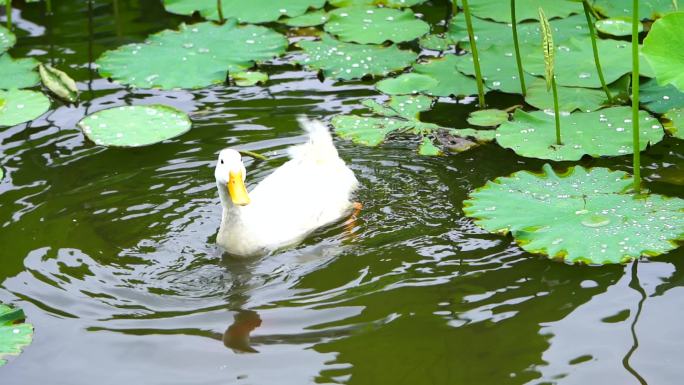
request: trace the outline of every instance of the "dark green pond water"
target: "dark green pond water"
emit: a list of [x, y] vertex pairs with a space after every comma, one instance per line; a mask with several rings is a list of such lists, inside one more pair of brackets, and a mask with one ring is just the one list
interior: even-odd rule
[[[300, 113], [326, 120], [337, 114], [358, 110], [363, 97], [378, 97], [370, 82], [320, 82], [315, 74], [288, 64], [297, 51], [265, 66], [272, 79], [266, 87], [239, 88], [219, 86], [193, 92], [131, 91], [99, 78], [90, 63], [104, 51], [189, 20], [166, 14], [157, 0], [119, 0], [117, 10], [108, 1], [55, 0], [56, 16], [45, 19], [42, 4], [20, 4], [15, 14], [19, 44], [11, 51], [14, 56], [33, 56], [66, 69], [78, 80], [84, 102], [77, 106], [59, 106], [35, 122], [0, 130], [0, 162], [7, 175], [0, 185], [0, 301], [21, 305], [36, 330], [34, 343], [0, 371], [2, 385], [208, 384], [287, 384], [328, 383], [412, 385], [429, 384], [680, 384], [684, 354], [684, 250], [627, 266], [591, 267], [570, 266], [521, 252], [509, 238], [487, 234], [462, 215], [461, 203], [470, 191], [490, 179], [524, 169], [540, 169], [542, 162], [523, 159], [493, 145], [450, 157], [418, 157], [408, 142], [370, 149], [337, 140], [341, 155], [352, 166], [362, 184], [358, 199], [365, 205], [351, 237], [341, 224], [320, 231], [297, 248], [259, 259], [238, 260], [222, 256], [214, 243], [221, 211], [212, 172], [217, 152], [227, 146], [260, 151], [275, 159], [269, 163], [247, 163], [250, 185], [258, 182], [286, 159], [286, 147], [306, 140], [295, 119]], [[198, 111], [192, 132], [162, 144], [135, 150], [106, 149], [88, 142], [75, 125], [84, 115], [108, 107], [135, 103], [166, 103], [188, 112]], [[684, 142], [668, 139], [648, 151], [644, 161], [650, 190], [683, 197], [681, 185], [667, 183], [661, 168], [684, 170]], [[424, 118], [451, 127], [463, 127], [472, 104], [445, 100]], [[446, 13], [445, 3], [437, 2], [416, 9], [436, 21]], [[630, 171], [630, 157], [584, 163]], [[490, 94], [490, 103], [504, 108], [520, 101], [514, 98]]]

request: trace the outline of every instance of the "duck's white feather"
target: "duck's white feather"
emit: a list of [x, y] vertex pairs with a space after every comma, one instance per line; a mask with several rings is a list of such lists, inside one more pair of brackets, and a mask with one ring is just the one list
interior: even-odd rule
[[219, 184], [219, 189], [224, 205], [223, 217], [217, 240], [219, 244], [232, 254], [247, 256], [268, 252], [298, 242], [317, 228], [336, 221], [348, 215], [352, 206], [351, 196], [359, 184], [353, 173], [339, 156], [327, 127], [320, 122], [300, 119], [300, 124], [309, 134], [309, 142], [289, 148], [291, 159], [273, 172], [250, 191], [251, 204], [244, 206], [232, 206], [223, 185]]

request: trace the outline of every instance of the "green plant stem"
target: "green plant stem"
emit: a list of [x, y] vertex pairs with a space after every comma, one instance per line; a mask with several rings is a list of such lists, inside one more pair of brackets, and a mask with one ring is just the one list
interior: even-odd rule
[[519, 77], [521, 89], [523, 97], [526, 96], [526, 87], [522, 62], [520, 52], [518, 36], [517, 28], [516, 11], [516, 4], [515, 0], [510, 0], [511, 9], [512, 29], [514, 46]]
[[222, 8], [222, 0], [217, 0], [217, 9], [220, 23], [223, 24], [225, 21]]
[[633, 137], [633, 172], [634, 190], [636, 194], [640, 194], [641, 190], [640, 161], [640, 141], [639, 118], [639, 33], [638, 29], [639, 23], [639, 0], [633, 0], [632, 35], [632, 115]]
[[11, 0], [5, 0], [6, 10], [6, 15], [7, 29], [11, 30], [12, 28], [12, 7]]
[[50, 15], [51, 13], [52, 15], [52, 7], [51, 0], [46, 0], [46, 14]]
[[472, 25], [472, 21], [470, 11], [468, 4], [468, 0], [462, 0], [463, 10], [466, 22], [467, 29], [469, 37], [469, 40], [473, 58], [474, 68], [477, 83], [479, 104], [480, 109], [484, 109], [486, 107], [484, 91], [484, 86], [481, 72], [478, 52], [476, 44], [476, 41]]
[[247, 150], [239, 150], [240, 153], [244, 155], [249, 156], [255, 159], [257, 159], [263, 161], [268, 161], [269, 159], [265, 156], [256, 152], [251, 151]]
[[592, 7], [588, 2], [588, 0], [584, 0], [582, 1], [591, 39], [593, 52], [594, 56], [594, 60], [601, 85], [606, 95], [609, 104], [613, 104], [613, 99], [611, 94], [605, 81], [605, 79], [600, 62], [599, 54], [596, 39], [596, 32], [593, 19], [592, 20], [591, 11]]
[[556, 145], [562, 145], [561, 135], [560, 116], [557, 88], [555, 79], [555, 75], [552, 75], [551, 80], [551, 84], [553, 93], [554, 107], [554, 112], [556, 132]]
[[678, 11], [678, 0], [672, 0], [673, 7], [675, 11]]

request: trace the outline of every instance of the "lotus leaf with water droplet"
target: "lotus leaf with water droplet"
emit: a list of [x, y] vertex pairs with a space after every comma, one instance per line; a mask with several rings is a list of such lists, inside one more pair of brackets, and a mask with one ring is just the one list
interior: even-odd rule
[[[32, 341], [33, 331], [33, 327], [29, 324], [23, 322], [25, 318], [24, 312], [20, 309], [14, 308], [0, 304], [0, 366], [6, 364], [6, 357], [19, 355], [24, 347], [28, 346]], [[2, 178], [2, 172], [0, 169], [0, 178]]]
[[477, 126], [486, 127], [492, 127], [497, 126], [508, 120], [509, 115], [506, 111], [495, 109], [485, 109], [472, 112], [469, 116], [467, 120], [469, 124]]
[[[628, 0], [593, 0], [593, 8], [606, 17], [618, 17], [631, 19], [633, 14], [633, 2]], [[650, 19], [655, 19], [676, 10], [673, 5], [673, 0], [639, 0], [639, 16], [641, 20]]]
[[647, 109], [652, 112], [660, 114], [664, 113], [674, 108], [679, 108], [684, 107], [684, 92], [680, 91], [674, 86], [669, 84], [664, 86], [658, 85], [657, 79], [651, 79], [641, 85], [640, 90], [640, 103]]
[[14, 34], [4, 27], [5, 26], [0, 25], [0, 56], [16, 43], [16, 38]]
[[[632, 30], [632, 23], [631, 18], [625, 18], [617, 18], [601, 19], [596, 21], [595, 25], [597, 30], [602, 33], [613, 36], [631, 36]], [[643, 32], [643, 26], [640, 22], [638, 28], [639, 32]]]
[[365, 5], [380, 5], [390, 7], [398, 8], [407, 7], [411, 7], [425, 2], [428, 0], [330, 0], [330, 4], [336, 7], [360, 6]]
[[[528, 20], [539, 20], [538, 8], [543, 8], [545, 13], [549, 19], [566, 17], [572, 14], [578, 14], [583, 12], [582, 5], [576, 2], [563, 0], [555, 0], [551, 1], [547, 0], [516, 0], [516, 18], [519, 23]], [[511, 10], [509, 1], [499, 0], [469, 0], [470, 9], [472, 14], [480, 18], [493, 20], [499, 22], [511, 23]]]
[[38, 74], [35, 70], [39, 63], [38, 61], [32, 58], [14, 59], [8, 54], [0, 55], [0, 89], [11, 89], [26, 88], [34, 86], [38, 83], [40, 79]]
[[417, 63], [413, 65], [413, 72], [407, 74], [403, 74], [395, 78], [383, 80], [376, 85], [380, 91], [389, 94], [402, 94], [421, 93], [432, 96], [464, 96], [477, 94], [477, 85], [475, 79], [471, 77], [458, 72], [457, 65], [460, 59], [455, 55], [449, 54], [439, 58], [434, 58], [422, 63]]
[[670, 14], [656, 21], [651, 27], [649, 34], [644, 40], [643, 54], [652, 66], [659, 84], [663, 85], [668, 84], [672, 84], [684, 93], [684, 12]]
[[36, 119], [49, 110], [50, 106], [50, 101], [46, 96], [39, 92], [13, 89], [8, 91], [0, 90], [0, 126], [13, 126]]
[[78, 124], [88, 138], [98, 145], [117, 147], [139, 147], [158, 143], [182, 135], [191, 129], [191, 122], [187, 114], [172, 107], [163, 105], [148, 105], [144, 106], [121, 106], [99, 111], [84, 118]]
[[[516, 60], [513, 53], [512, 47], [506, 46], [491, 46], [487, 49], [479, 52], [480, 66], [485, 86], [492, 90], [498, 90], [509, 93], [521, 94], [519, 75], [516, 64]], [[475, 75], [472, 54], [457, 56], [457, 67], [460, 72], [471, 76]], [[530, 84], [534, 81], [535, 77], [529, 74], [525, 73], [526, 79], [526, 83]], [[537, 51], [542, 51], [538, 48]]]
[[329, 13], [329, 19], [323, 28], [329, 33], [336, 36], [343, 41], [365, 44], [381, 44], [387, 41], [396, 42], [402, 42], [414, 40], [428, 33], [431, 27], [425, 22], [416, 18], [411, 9], [401, 10], [387, 8], [365, 7], [348, 7], [334, 10]]
[[677, 242], [684, 239], [684, 200], [656, 195], [636, 196], [629, 191], [633, 180], [624, 172], [601, 168], [585, 169], [581, 167], [574, 167], [563, 173], [556, 173], [547, 163], [542, 174], [521, 171], [506, 177], [497, 178], [471, 193], [469, 199], [464, 202], [464, 212], [485, 230], [494, 233], [511, 234], [520, 247], [527, 251], [572, 263], [602, 264], [621, 263], [644, 256], [652, 257], [663, 254], [678, 247]]
[[[559, 110], [563, 112], [571, 112], [578, 110], [585, 112], [589, 112], [597, 110], [607, 105], [608, 103], [606, 95], [602, 89], [598, 89], [579, 87], [557, 87], [559, 107]], [[545, 81], [539, 79], [528, 85], [525, 100], [527, 103], [541, 110], [553, 110], [553, 100], [552, 91], [548, 90]], [[629, 85], [630, 78], [628, 74], [609, 86], [613, 98], [628, 99]]]
[[324, 10], [316, 10], [299, 16], [283, 19], [282, 18], [280, 22], [288, 26], [295, 27], [312, 27], [324, 24], [329, 20], [329, 14]]
[[[309, 8], [321, 8], [325, 5], [325, 0], [254, 0], [247, 1], [243, 0], [222, 0], [222, 12], [225, 19], [233, 18], [245, 23], [262, 23], [275, 21], [284, 16], [294, 17], [305, 14]], [[209, 19], [218, 20], [219, 16], [217, 4], [217, 0], [163, 0], [166, 10], [173, 13], [185, 15], [190, 15], [196, 12]]]
[[[521, 156], [558, 161], [576, 161], [587, 155], [593, 157], [626, 155], [632, 153], [632, 113], [630, 107], [614, 107], [588, 113], [579, 112], [560, 115], [563, 145], [556, 145], [554, 117], [552, 113], [541, 111], [527, 112], [516, 110], [513, 119], [504, 123], [497, 128], [497, 142], [503, 147], [511, 149]], [[640, 111], [641, 150], [662, 140], [664, 133], [662, 125], [645, 111]]]
[[325, 34], [320, 41], [302, 41], [298, 43], [306, 55], [299, 63], [314, 69], [321, 70], [325, 76], [344, 80], [359, 79], [368, 75], [383, 76], [395, 71], [401, 70], [411, 65], [415, 60], [417, 56], [414, 52], [400, 49], [394, 45], [386, 47], [375, 45], [364, 45], [339, 41]]
[[230, 21], [222, 25], [207, 22], [190, 25], [182, 24], [178, 31], [166, 30], [150, 36], [145, 43], [136, 43], [123, 46], [115, 50], [105, 52], [97, 61], [101, 75], [122, 83], [141, 88], [158, 88], [165, 89], [188, 88], [200, 88], [225, 82], [229, 73], [243, 71], [253, 66], [257, 62], [268, 60], [285, 52], [289, 43], [284, 36], [265, 27], [249, 25], [241, 26], [234, 21]]

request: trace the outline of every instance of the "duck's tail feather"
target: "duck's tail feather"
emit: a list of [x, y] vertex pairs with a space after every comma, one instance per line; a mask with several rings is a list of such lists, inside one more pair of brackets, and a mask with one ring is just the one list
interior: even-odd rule
[[327, 126], [320, 121], [316, 120], [311, 120], [303, 116], [297, 117], [300, 125], [309, 135], [309, 140], [307, 143], [289, 148], [289, 153], [292, 159], [305, 159], [320, 162], [324, 162], [332, 160], [338, 160], [339, 158], [336, 148], [334, 146], [332, 136]]

